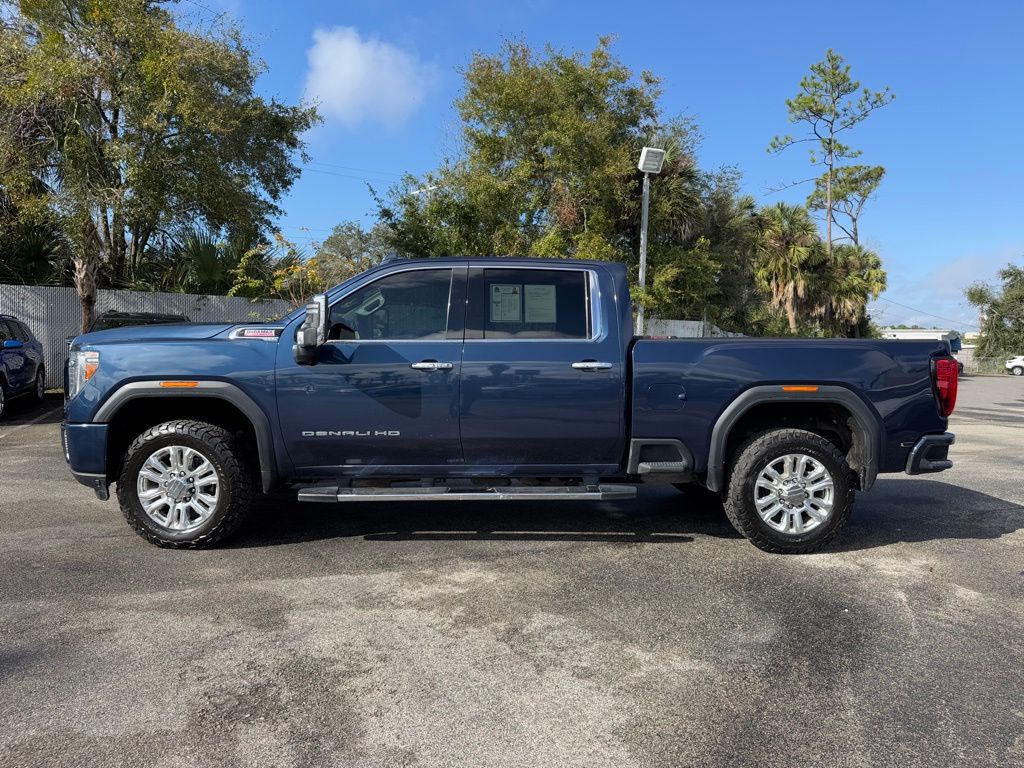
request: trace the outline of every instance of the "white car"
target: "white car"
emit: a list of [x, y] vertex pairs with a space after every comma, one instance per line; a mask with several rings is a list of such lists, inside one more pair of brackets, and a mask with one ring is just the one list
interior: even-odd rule
[[1006, 360], [1005, 367], [1009, 373], [1016, 376], [1020, 376], [1024, 375], [1024, 355], [1018, 355], [1009, 360]]

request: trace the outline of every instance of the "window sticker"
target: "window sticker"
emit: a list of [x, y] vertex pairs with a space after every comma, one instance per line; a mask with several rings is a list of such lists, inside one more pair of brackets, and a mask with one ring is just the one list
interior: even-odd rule
[[556, 323], [556, 287], [552, 285], [524, 285], [525, 323]]
[[521, 305], [522, 285], [516, 284], [491, 284], [490, 289], [491, 296], [490, 301], [490, 321], [497, 323], [516, 323], [521, 322]]

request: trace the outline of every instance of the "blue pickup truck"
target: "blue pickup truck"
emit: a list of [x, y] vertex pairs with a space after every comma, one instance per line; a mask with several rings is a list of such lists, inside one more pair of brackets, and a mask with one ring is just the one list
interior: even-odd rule
[[255, 495], [291, 487], [301, 501], [319, 502], [628, 499], [640, 483], [697, 484], [720, 496], [733, 526], [760, 548], [776, 552], [808, 552], [830, 541], [848, 521], [856, 490], [869, 490], [880, 473], [927, 473], [950, 468], [948, 420], [956, 399], [957, 367], [945, 342], [811, 339], [654, 339], [633, 337], [626, 268], [615, 263], [562, 260], [444, 259], [390, 261], [350, 279], [276, 323], [241, 325], [172, 325], [117, 329], [81, 335], [71, 345], [63, 438], [66, 457], [76, 478], [106, 500], [111, 482], [129, 525], [158, 546], [194, 548], [216, 544], [238, 527]]

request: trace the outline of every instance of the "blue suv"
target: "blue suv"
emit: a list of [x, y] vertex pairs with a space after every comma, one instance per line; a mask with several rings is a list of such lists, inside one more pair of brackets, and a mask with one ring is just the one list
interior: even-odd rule
[[27, 394], [38, 402], [43, 400], [45, 388], [44, 356], [42, 346], [23, 322], [9, 315], [0, 315], [0, 418], [2, 418], [7, 401], [11, 398]]

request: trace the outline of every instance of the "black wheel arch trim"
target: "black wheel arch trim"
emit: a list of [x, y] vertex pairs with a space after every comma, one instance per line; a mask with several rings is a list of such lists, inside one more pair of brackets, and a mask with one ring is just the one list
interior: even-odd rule
[[222, 399], [234, 405], [251, 423], [256, 436], [262, 488], [267, 493], [274, 487], [278, 476], [272, 432], [269, 419], [256, 402], [236, 385], [229, 382], [199, 380], [194, 387], [183, 387], [170, 389], [163, 387], [156, 381], [138, 381], [126, 384], [111, 393], [96, 412], [92, 422], [109, 423], [126, 403], [140, 398], [179, 397], [194, 397]]
[[711, 491], [721, 491], [724, 483], [725, 451], [730, 431], [744, 414], [755, 406], [767, 403], [798, 403], [802, 402], [831, 403], [843, 406], [851, 413], [863, 451], [858, 470], [861, 490], [869, 490], [877, 476], [882, 443], [882, 430], [881, 420], [873, 409], [852, 391], [844, 387], [833, 385], [817, 385], [816, 391], [798, 392], [786, 392], [778, 385], [763, 385], [753, 387], [741, 393], [728, 405], [716, 421], [712, 431], [709, 449], [706, 486]]

